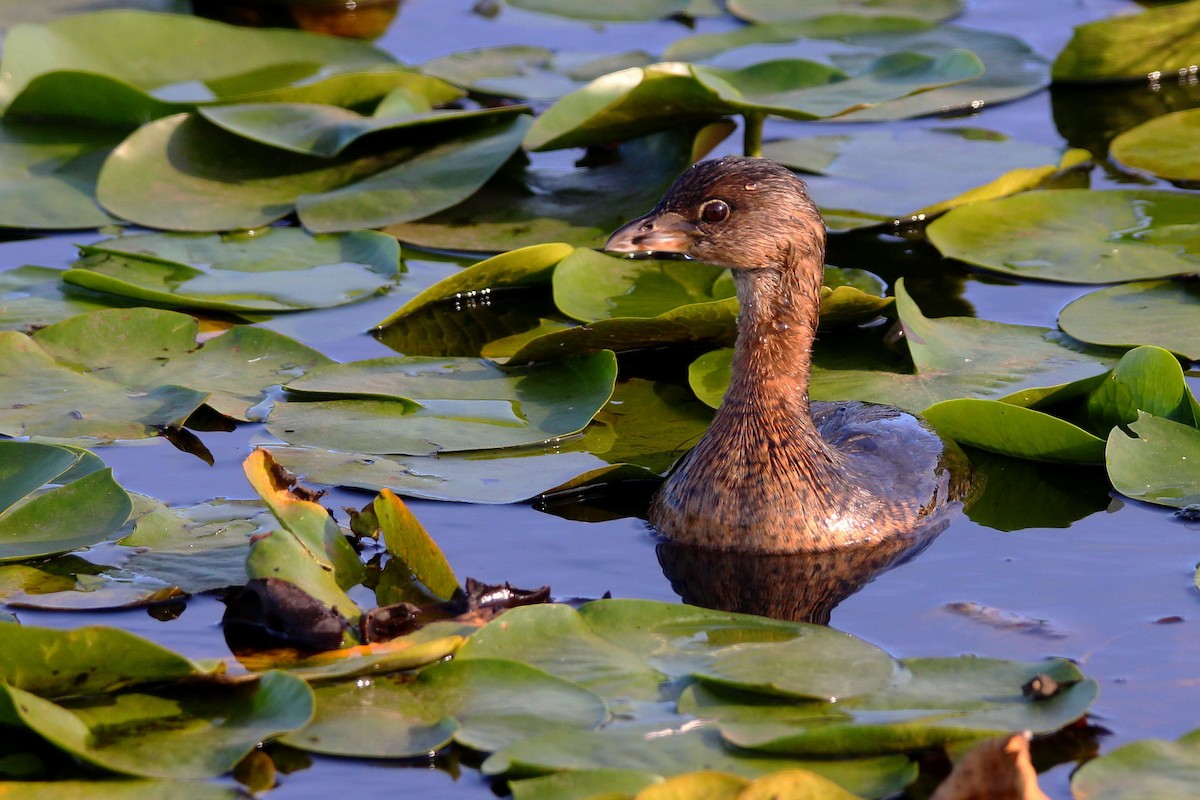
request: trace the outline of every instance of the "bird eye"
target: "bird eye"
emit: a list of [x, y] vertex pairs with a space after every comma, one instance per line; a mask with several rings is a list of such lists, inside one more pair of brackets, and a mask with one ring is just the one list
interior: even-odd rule
[[728, 205], [725, 201], [718, 199], [712, 199], [703, 203], [700, 209], [700, 216], [703, 221], [711, 223], [716, 223], [724, 221], [729, 215], [730, 209]]

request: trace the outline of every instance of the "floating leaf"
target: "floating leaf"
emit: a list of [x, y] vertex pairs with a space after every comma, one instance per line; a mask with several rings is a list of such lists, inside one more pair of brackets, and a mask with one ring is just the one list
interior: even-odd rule
[[[704, 61], [726, 51], [757, 45], [790, 44], [803, 37], [814, 39], [836, 39], [854, 34], [925, 31], [931, 28], [931, 24], [915, 17], [828, 14], [793, 21], [753, 24], [718, 33], [701, 33], [677, 39], [666, 48], [663, 55], [666, 61]], [[803, 12], [797, 6], [783, 12]]]
[[[379, 97], [399, 84], [375, 87], [370, 79], [356, 88], [328, 85], [330, 74], [396, 67], [393, 57], [365, 43], [295, 31], [254, 31], [190, 16], [125, 10], [68, 17], [45, 25], [19, 25], [7, 35], [1, 72], [0, 101], [8, 117], [75, 118], [103, 124], [132, 126], [205, 102], [234, 100], [270, 92], [281, 94], [283, 99], [328, 102], [341, 93], [349, 105]], [[402, 79], [430, 83], [434, 79], [418, 77]], [[305, 86], [299, 85], [314, 78], [325, 78]]]
[[486, 775], [516, 774], [603, 769], [630, 769], [666, 777], [701, 770], [716, 770], [750, 779], [780, 771], [802, 769], [818, 774], [860, 797], [873, 798], [886, 797], [902, 790], [916, 775], [915, 765], [905, 757], [895, 756], [868, 759], [804, 760], [782, 757], [757, 756], [726, 748], [711, 722], [687, 720], [676, 726], [649, 724], [610, 726], [599, 731], [541, 736], [519, 742], [496, 752], [485, 761], [481, 769]]
[[412, 497], [480, 503], [514, 503], [549, 491], [629, 478], [656, 478], [668, 469], [675, 460], [693, 445], [708, 425], [711, 413], [676, 387], [632, 379], [617, 384], [612, 400], [579, 436], [547, 446], [405, 458], [339, 452], [316, 448], [272, 447], [271, 452], [286, 466], [310, 481], [378, 491], [384, 487]]
[[1077, 26], [1071, 40], [1059, 54], [1053, 66], [1052, 75], [1056, 82], [1120, 80], [1142, 80], [1160, 74], [1185, 74], [1196, 65], [1196, 54], [1200, 48], [1200, 2], [1194, 0], [1165, 7], [1148, 9], [1137, 14], [1121, 15]]
[[[1087, 679], [1065, 659], [1026, 663], [971, 657], [932, 659], [906, 659], [891, 686], [834, 704], [781, 704], [762, 697], [722, 694], [697, 685], [688, 689], [680, 701], [680, 710], [718, 721], [724, 738], [739, 748], [765, 753], [810, 757], [831, 757], [905, 752], [1027, 729], [1039, 733], [1053, 732], [1083, 716], [1098, 694], [1097, 682]], [[1051, 698], [1028, 697], [1022, 687], [1041, 673], [1063, 685]]]
[[430, 248], [498, 252], [556, 240], [578, 246], [601, 246], [614, 229], [654, 205], [680, 172], [732, 132], [732, 124], [719, 123], [701, 129], [681, 128], [623, 143], [613, 159], [565, 172], [556, 159], [551, 167], [526, 167], [511, 163], [466, 202], [424, 220], [387, 227], [386, 231], [403, 241]]
[[92, 293], [82, 289], [65, 285], [60, 281], [64, 270], [38, 266], [23, 266], [0, 271], [0, 330], [10, 330], [31, 333], [35, 330], [79, 314], [106, 308], [136, 305], [134, 301]]
[[1095, 344], [1112, 346], [1155, 345], [1192, 360], [1200, 359], [1200, 283], [1193, 281], [1151, 281], [1124, 284], [1094, 291], [1071, 302], [1060, 312], [1058, 321], [1061, 328], [1074, 338]]
[[171, 307], [200, 308], [237, 312], [281, 311], [332, 306], [360, 300], [384, 287], [396, 272], [400, 249], [393, 238], [370, 230], [338, 235], [313, 236], [296, 228], [270, 228], [250, 234], [211, 235], [151, 234], [118, 237], [80, 248], [83, 257], [61, 277], [64, 281], [90, 289]]
[[506, 371], [485, 360], [414, 357], [383, 358], [324, 367], [287, 386], [293, 400], [276, 406], [268, 421], [268, 431], [288, 442], [353, 451], [421, 455], [443, 452], [509, 447], [547, 441], [581, 431], [611, 396], [616, 375], [616, 357], [610, 352]]
[[1150, 739], [1134, 741], [1087, 761], [1071, 777], [1072, 796], [1080, 800], [1134, 800], [1138, 798], [1153, 798], [1157, 800], [1185, 800], [1195, 795], [1196, 788], [1200, 783], [1200, 732], [1192, 731], [1173, 741]]
[[540, 777], [510, 781], [509, 787], [515, 800], [583, 800], [607, 793], [616, 793], [620, 795], [633, 795], [643, 788], [663, 781], [659, 776], [642, 771], [625, 769], [597, 769], [564, 771]]
[[1143, 190], [1093, 191], [1080, 188], [1031, 192], [955, 208], [926, 228], [930, 241], [947, 257], [956, 258], [990, 270], [1022, 277], [1078, 283], [1097, 283], [1138, 280], [1196, 272], [1200, 262], [1200, 226], [1195, 222], [1200, 212], [1200, 197], [1184, 193]]
[[653, 56], [639, 50], [597, 57], [567, 52], [557, 54], [549, 48], [523, 45], [508, 45], [456, 52], [427, 62], [421, 67], [424, 73], [464, 87], [475, 93], [520, 99], [550, 101], [579, 87], [581, 83], [621, 69], [647, 65], [654, 62]]
[[768, 0], [729, 0], [729, 11], [736, 16], [749, 22], [764, 23], [801, 20], [826, 15], [839, 14], [873, 16], [909, 16], [932, 22], [943, 21], [960, 13], [963, 8], [959, 0], [863, 0], [810, 0], [803, 3], [790, 3], [782, 4]]
[[1137, 420], [1140, 412], [1190, 425], [1200, 427], [1200, 404], [1189, 389], [1178, 360], [1170, 353], [1160, 348], [1143, 346], [1127, 352], [1101, 384], [1091, 391], [1087, 399], [1087, 413], [1093, 430], [1106, 434], [1112, 427], [1131, 423]]
[[438, 662], [452, 655], [464, 641], [471, 629], [452, 622], [434, 622], [424, 626], [413, 633], [385, 641], [320, 652], [297, 659], [288, 653], [282, 657], [274, 656], [278, 651], [239, 654], [238, 660], [243, 666], [255, 671], [283, 669], [310, 682], [320, 682], [412, 670]]
[[[32, 382], [28, 373], [10, 373], [19, 384], [3, 392], [30, 405], [0, 414], [23, 423], [33, 432], [54, 436], [92, 435], [101, 438], [138, 438], [147, 425], [179, 425], [203, 401], [224, 415], [246, 420], [251, 408], [265, 398], [265, 388], [290, 380], [311, 367], [330, 362], [325, 356], [295, 341], [263, 329], [241, 325], [198, 345], [199, 323], [194, 317], [170, 311], [140, 308], [104, 310], [74, 317], [38, 331], [31, 339], [13, 333], [1, 349], [14, 369], [36, 370], [42, 376]], [[148, 408], [157, 415], [149, 417], [137, 408]], [[173, 400], [177, 407], [163, 403]]]
[[[115, 481], [110, 469], [72, 474], [67, 474], [79, 465], [86, 451], [29, 442], [0, 441], [0, 562], [26, 559], [63, 552], [101, 542], [111, 537], [126, 521], [132, 508], [129, 496]], [[58, 484], [39, 492], [46, 484]]]
[[1041, 185], [1059, 171], [1090, 157], [1085, 151], [1072, 150], [1065, 155], [1059, 149], [1012, 140], [1003, 135], [975, 128], [937, 128], [905, 131], [865, 131], [768, 142], [763, 147], [763, 155], [798, 171], [817, 174], [802, 176], [831, 231], [931, 217], [959, 205], [1008, 195]]
[[508, 0], [509, 5], [527, 10], [577, 19], [611, 22], [644, 22], [685, 13], [690, 5], [690, 0], [615, 0], [601, 5], [584, 0]]
[[211, 670], [159, 645], [118, 628], [93, 626], [64, 630], [21, 625], [4, 628], [5, 647], [0, 652], [0, 682], [25, 692], [44, 697], [99, 694], [138, 684], [155, 683], [203, 676]]
[[171, 800], [185, 795], [191, 800], [238, 800], [245, 795], [237, 788], [194, 782], [158, 780], [110, 779], [101, 781], [85, 781], [81, 780], [21, 782], [7, 781], [3, 783], [6, 800], [52, 800], [56, 797], [85, 795], [92, 800]]
[[1086, 464], [1102, 462], [1104, 455], [1104, 440], [1064, 420], [1036, 410], [993, 400], [974, 398], [958, 398], [937, 403], [922, 411], [923, 416], [943, 435], [959, 443], [1006, 455], [1036, 460]]
[[1117, 428], [1109, 434], [1106, 455], [1109, 477], [1117, 491], [1136, 500], [1178, 508], [1200, 503], [1200, 429], [1143, 413], [1139, 413], [1137, 421], [1128, 426], [1134, 437]]
[[299, 729], [311, 718], [313, 706], [312, 693], [301, 679], [275, 671], [254, 682], [235, 686], [160, 689], [155, 691], [128, 691], [105, 697], [103, 703], [85, 697], [54, 703], [12, 686], [0, 685], [0, 720], [41, 736], [60, 749], [93, 766], [123, 774], [157, 778], [207, 778], [224, 774], [264, 739]]
[[1186, 144], [1194, 140], [1200, 132], [1200, 110], [1192, 109], [1166, 114], [1149, 120], [1121, 133], [1111, 141], [1110, 154], [1112, 158], [1126, 165], [1172, 181], [1200, 181], [1200, 156]]
[[189, 593], [198, 593], [242, 584], [246, 581], [245, 564], [251, 537], [268, 532], [276, 527], [275, 519], [259, 501], [214, 500], [189, 507], [157, 509], [138, 519], [132, 533], [119, 541], [120, 545], [137, 549], [124, 564], [126, 570], [155, 578]]
[[113, 221], [95, 202], [95, 185], [101, 164], [110, 149], [120, 143], [121, 135], [109, 129], [24, 124], [8, 121], [0, 125], [0, 222], [0, 227], [47, 230], [98, 227]]

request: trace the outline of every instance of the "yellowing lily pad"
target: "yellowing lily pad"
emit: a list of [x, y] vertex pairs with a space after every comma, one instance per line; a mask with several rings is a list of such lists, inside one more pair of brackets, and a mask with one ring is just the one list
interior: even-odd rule
[[1200, 155], [1189, 145], [1200, 133], [1200, 109], [1190, 109], [1167, 114], [1154, 118], [1123, 132], [1113, 139], [1109, 149], [1111, 157], [1128, 166], [1174, 181], [1200, 181]]

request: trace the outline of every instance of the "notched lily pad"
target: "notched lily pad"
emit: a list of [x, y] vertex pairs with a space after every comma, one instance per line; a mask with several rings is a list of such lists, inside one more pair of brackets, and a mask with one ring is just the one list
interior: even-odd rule
[[288, 385], [289, 402], [276, 405], [268, 420], [268, 431], [287, 442], [356, 452], [424, 455], [433, 453], [511, 447], [552, 440], [580, 432], [611, 397], [616, 376], [616, 358], [610, 351], [505, 371], [485, 360], [418, 357], [383, 358], [326, 367]]
[[1200, 429], [1139, 412], [1137, 421], [1128, 426], [1131, 435], [1117, 427], [1109, 434], [1106, 455], [1109, 476], [1116, 490], [1134, 499], [1175, 508], [1183, 508], [1200, 502]]
[[393, 237], [371, 231], [315, 236], [297, 228], [269, 228], [251, 233], [223, 235], [149, 234], [119, 237], [80, 247], [81, 257], [62, 277], [65, 282], [159, 306], [208, 309], [235, 312], [274, 312], [334, 306], [366, 298], [388, 284], [397, 271], [400, 251]]
[[990, 270], [1020, 277], [1078, 283], [1100, 283], [1140, 280], [1191, 273], [1200, 268], [1200, 197], [1184, 193], [1147, 190], [1090, 191], [1079, 188], [1030, 192], [955, 208], [926, 228], [930, 241], [944, 254]]

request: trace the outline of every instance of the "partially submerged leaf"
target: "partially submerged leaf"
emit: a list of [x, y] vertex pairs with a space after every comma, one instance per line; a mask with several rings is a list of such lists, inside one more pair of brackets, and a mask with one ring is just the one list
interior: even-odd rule
[[576, 19], [593, 20], [612, 22], [645, 22], [684, 13], [689, 8], [690, 0], [616, 0], [600, 5], [587, 0], [515, 0], [508, 0], [510, 5], [532, 11], [553, 14]]
[[921, 413], [941, 434], [962, 444], [1006, 455], [1042, 461], [1092, 464], [1103, 462], [1104, 440], [1075, 425], [1044, 412], [999, 401], [976, 398], [960, 398], [938, 402]]
[[1195, 272], [1200, 264], [1200, 198], [1185, 193], [1147, 190], [1090, 191], [1079, 188], [1030, 192], [955, 208], [926, 228], [928, 237], [944, 256], [959, 259], [990, 270], [1020, 277], [1079, 283], [1097, 283], [1140, 280]]
[[384, 488], [373, 503], [372, 508], [393, 563], [399, 563], [425, 594], [436, 600], [450, 600], [460, 589], [459, 582], [441, 550], [410, 510], [391, 490]]
[[1109, 477], [1117, 491], [1136, 500], [1177, 508], [1183, 508], [1200, 502], [1200, 429], [1140, 412], [1137, 420], [1128, 426], [1132, 436], [1119, 428], [1114, 428], [1108, 437], [1106, 456]]
[[1194, 795], [1196, 786], [1200, 784], [1200, 732], [1194, 730], [1173, 741], [1158, 739], [1139, 740], [1123, 745], [1086, 762], [1072, 775], [1071, 786], [1073, 796], [1079, 800], [1134, 800], [1138, 798], [1154, 798], [1158, 800], [1184, 800]]
[[23, 266], [0, 271], [0, 329], [27, 333], [73, 316], [105, 308], [134, 306], [136, 301], [95, 293], [65, 284], [60, 280], [65, 270], [37, 266]]

